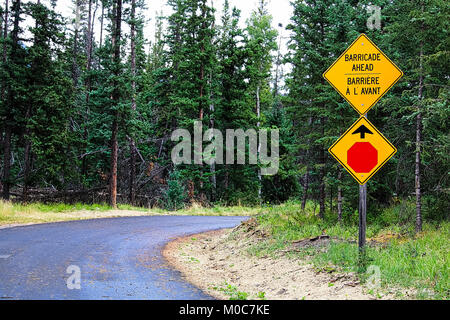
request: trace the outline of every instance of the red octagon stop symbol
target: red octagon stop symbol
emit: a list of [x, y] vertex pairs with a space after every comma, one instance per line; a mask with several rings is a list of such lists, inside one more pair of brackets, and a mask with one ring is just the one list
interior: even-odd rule
[[372, 171], [376, 167], [378, 163], [378, 151], [368, 142], [357, 142], [348, 150], [347, 155], [347, 162], [350, 167], [357, 173], [368, 173]]

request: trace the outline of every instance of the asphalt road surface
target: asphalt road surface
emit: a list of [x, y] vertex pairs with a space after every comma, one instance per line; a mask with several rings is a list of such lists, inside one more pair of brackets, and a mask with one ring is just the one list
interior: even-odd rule
[[[0, 230], [0, 300], [13, 299], [119, 299], [183, 300], [188, 299], [198, 300], [211, 298], [181, 278], [181, 274], [169, 267], [161, 254], [161, 250], [167, 242], [177, 237], [212, 230], [234, 227], [247, 218], [241, 217], [153, 216], [151, 217], [140, 217], [88, 220], [26, 226]], [[76, 289], [79, 278], [80, 289]]]

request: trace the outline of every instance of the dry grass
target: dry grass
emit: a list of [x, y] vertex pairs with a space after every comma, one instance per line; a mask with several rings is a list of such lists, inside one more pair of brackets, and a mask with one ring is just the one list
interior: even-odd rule
[[206, 208], [194, 203], [191, 207], [177, 211], [171, 211], [155, 208], [149, 209], [132, 207], [125, 205], [119, 205], [118, 209], [114, 210], [110, 207], [104, 204], [87, 205], [83, 204], [47, 204], [37, 203], [24, 205], [0, 200], [0, 226], [11, 226], [25, 224], [31, 224], [78, 220], [103, 218], [164, 215], [205, 216], [248, 216], [257, 214], [259, 209], [236, 206], [237, 207], [218, 207]]

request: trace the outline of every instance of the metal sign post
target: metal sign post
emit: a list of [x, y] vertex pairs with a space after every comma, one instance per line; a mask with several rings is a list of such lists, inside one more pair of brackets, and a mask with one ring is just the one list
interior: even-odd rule
[[358, 238], [359, 260], [359, 266], [361, 270], [365, 270], [366, 262], [366, 254], [365, 250], [366, 240], [366, 224], [367, 202], [367, 184], [359, 185], [359, 233]]
[[364, 184], [359, 186], [359, 239], [358, 243], [359, 247], [360, 250], [364, 248], [366, 241], [366, 224], [367, 202], [367, 184]]

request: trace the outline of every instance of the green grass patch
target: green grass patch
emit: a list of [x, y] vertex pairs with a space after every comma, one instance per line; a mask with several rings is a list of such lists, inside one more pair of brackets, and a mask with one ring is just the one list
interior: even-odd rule
[[200, 263], [200, 262], [197, 258], [193, 257], [189, 257], [188, 260], [189, 262], [196, 263]]
[[14, 224], [40, 223], [88, 219], [122, 216], [127, 216], [129, 211], [131, 215], [174, 215], [197, 216], [250, 216], [258, 214], [262, 208], [256, 207], [247, 207], [237, 206], [229, 207], [219, 206], [206, 208], [195, 204], [190, 207], [175, 211], [170, 211], [158, 208], [151, 208], [135, 207], [125, 204], [119, 204], [117, 210], [113, 210], [108, 204], [89, 204], [77, 203], [73, 204], [59, 203], [35, 203], [25, 204], [9, 202], [0, 200], [0, 225]]
[[27, 204], [15, 203], [0, 201], [0, 212], [6, 213], [7, 212], [13, 213], [30, 212], [55, 212], [53, 213], [61, 212], [76, 211], [83, 210], [87, 210], [104, 211], [111, 210], [111, 207], [105, 204], [87, 204], [77, 203], [73, 204], [59, 203], [46, 204], [42, 203], [33, 203]]
[[212, 289], [223, 293], [230, 298], [228, 299], [230, 300], [247, 300], [249, 296], [249, 293], [240, 291], [234, 286], [226, 282], [220, 287], [213, 287]]
[[450, 265], [450, 221], [443, 221], [424, 224], [424, 231], [419, 235], [414, 234], [414, 219], [411, 219], [411, 209], [413, 205], [409, 203], [401, 203], [386, 209], [377, 217], [372, 217], [367, 227], [367, 238], [376, 240], [378, 244], [367, 247], [365, 263], [362, 269], [357, 246], [356, 242], [358, 235], [358, 227], [353, 218], [338, 224], [336, 213], [326, 212], [324, 220], [313, 214], [314, 203], [309, 203], [303, 213], [299, 202], [289, 202], [280, 206], [268, 207], [257, 218], [260, 226], [269, 237], [249, 247], [248, 252], [253, 255], [258, 256], [270, 255], [275, 256], [290, 245], [294, 241], [326, 234], [339, 240], [332, 240], [328, 246], [321, 248], [300, 248], [298, 252], [290, 255], [296, 258], [311, 256], [312, 263], [319, 269], [330, 268], [330, 264], [339, 271], [358, 272], [362, 281], [365, 281], [365, 267], [372, 265], [380, 268], [382, 288], [410, 288], [417, 292], [417, 298], [450, 299], [449, 269]]
[[[448, 299], [450, 296], [449, 267], [450, 263], [449, 258], [449, 225], [447, 222], [441, 230], [428, 231], [416, 239], [408, 239], [405, 243], [398, 240], [393, 240], [385, 247], [376, 246], [367, 248], [367, 265], [371, 265], [379, 267], [381, 272], [381, 286], [393, 287], [398, 286], [416, 289], [418, 293], [434, 291], [436, 299]], [[313, 260], [316, 265], [323, 266], [331, 263], [337, 266], [342, 270], [351, 271], [358, 271], [359, 262], [358, 249], [355, 244], [343, 243], [332, 243], [327, 250], [323, 252], [319, 252], [314, 256]], [[365, 274], [362, 274], [362, 279], [364, 280]], [[447, 236], [443, 235], [447, 232]]]

